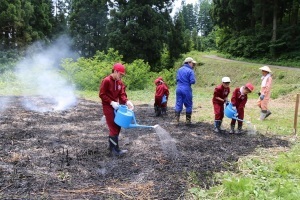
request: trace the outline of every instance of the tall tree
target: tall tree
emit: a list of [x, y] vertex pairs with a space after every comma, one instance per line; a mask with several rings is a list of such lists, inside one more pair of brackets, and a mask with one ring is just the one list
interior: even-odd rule
[[106, 28], [108, 21], [108, 13], [107, 0], [73, 0], [71, 5], [70, 18], [70, 33], [73, 38], [74, 42], [74, 47], [78, 52], [81, 56], [88, 57], [93, 56], [97, 50], [106, 50], [107, 48]]
[[54, 15], [53, 30], [53, 34], [55, 35], [66, 34], [68, 31], [67, 21], [68, 11], [68, 5], [66, 1], [64, 0], [55, 0], [54, 2], [53, 0], [54, 6]]
[[108, 25], [108, 33], [109, 47], [115, 48], [123, 55], [126, 62], [130, 62], [138, 58], [143, 60], [149, 63], [154, 71], [159, 62], [163, 48], [163, 45], [167, 40], [166, 36], [169, 28], [169, 16], [172, 0], [132, 0], [128, 1], [120, 0], [111, 0], [110, 3], [111, 8], [110, 17], [110, 21]]
[[16, 0], [2, 0], [0, 6], [0, 28], [1, 32], [0, 36], [1, 44], [4, 49], [19, 49], [28, 45], [37, 40], [49, 38], [51, 36], [52, 26], [52, 0], [30, 0], [26, 1]]
[[202, 36], [207, 36], [213, 29], [213, 24], [214, 26], [212, 19], [210, 15], [210, 11], [212, 6], [211, 5], [211, 1], [209, 0], [204, 0], [200, 2], [199, 9], [198, 20], [198, 24], [201, 37]]
[[172, 62], [175, 62], [176, 59], [179, 58], [180, 55], [185, 52], [184, 45], [184, 29], [185, 31], [183, 17], [181, 13], [179, 13], [175, 15], [174, 20], [174, 24], [175, 25], [171, 26], [171, 30], [168, 36], [168, 47], [170, 55], [170, 58]]

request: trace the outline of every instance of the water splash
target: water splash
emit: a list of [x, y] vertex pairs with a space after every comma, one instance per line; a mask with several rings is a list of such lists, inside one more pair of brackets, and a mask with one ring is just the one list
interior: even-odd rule
[[250, 135], [255, 135], [256, 133], [256, 127], [249, 121], [246, 122], [247, 126], [247, 134]]
[[170, 136], [169, 132], [164, 129], [160, 126], [159, 125], [155, 125], [154, 128], [156, 132], [159, 137], [161, 146], [163, 151], [166, 156], [172, 159], [176, 159], [178, 157], [179, 153], [177, 149], [175, 140]]

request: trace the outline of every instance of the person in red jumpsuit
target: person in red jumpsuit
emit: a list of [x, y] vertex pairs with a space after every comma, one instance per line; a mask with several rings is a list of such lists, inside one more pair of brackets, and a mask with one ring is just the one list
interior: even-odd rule
[[168, 87], [163, 80], [162, 77], [158, 77], [154, 82], [156, 86], [155, 98], [154, 107], [156, 116], [164, 115], [168, 114], [166, 113], [167, 109], [167, 102], [169, 94], [169, 90]]
[[100, 97], [102, 101], [103, 113], [104, 113], [109, 130], [109, 149], [112, 154], [119, 156], [125, 154], [128, 150], [120, 150], [118, 142], [118, 138], [121, 128], [121, 127], [117, 125], [114, 121], [115, 114], [114, 110], [118, 110], [119, 104], [123, 104], [127, 105], [129, 109], [133, 110], [134, 108], [133, 103], [128, 100], [127, 95], [125, 90], [125, 86], [121, 79], [124, 74], [125, 76], [125, 66], [120, 63], [117, 63], [113, 65], [112, 73], [108, 76], [103, 79], [100, 85], [99, 93], [99, 97]]
[[[250, 83], [248, 83], [244, 86], [235, 88], [235, 89], [233, 92], [231, 100], [233, 110], [236, 110], [238, 115], [237, 115], [239, 119], [243, 120], [244, 118], [244, 110], [247, 100], [247, 94], [252, 92], [254, 90], [254, 86]], [[234, 119], [232, 119], [231, 123], [231, 127], [230, 134], [234, 134], [235, 132], [235, 128], [236, 120]], [[237, 134], [241, 134], [242, 132], [243, 121], [239, 121], [238, 119], [238, 129]]]
[[229, 77], [223, 77], [222, 80], [222, 84], [221, 84], [216, 87], [215, 87], [213, 96], [212, 100], [214, 109], [214, 113], [215, 117], [214, 122], [214, 132], [219, 133], [223, 132], [222, 131], [221, 129], [222, 121], [224, 117], [224, 102], [225, 104], [228, 100], [227, 99], [230, 92], [230, 88], [229, 86], [230, 82], [231, 82]]

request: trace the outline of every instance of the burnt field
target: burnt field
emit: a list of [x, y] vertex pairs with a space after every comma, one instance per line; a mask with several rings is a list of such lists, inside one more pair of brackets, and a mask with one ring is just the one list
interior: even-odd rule
[[[27, 110], [22, 103], [25, 97], [10, 96], [12, 97], [0, 97], [8, 108], [1, 105], [0, 110], [0, 199], [185, 199], [189, 185], [188, 174], [195, 173], [201, 187], [208, 188], [216, 183], [213, 177], [213, 173], [229, 170], [235, 170], [235, 162], [242, 156], [250, 154], [257, 148], [269, 148], [281, 146], [285, 147], [289, 146], [288, 141], [274, 137], [269, 137], [259, 134], [250, 136], [244, 135], [240, 136], [218, 135], [212, 132], [212, 124], [198, 122], [189, 127], [183, 124], [176, 126], [171, 123], [174, 114], [169, 109], [169, 115], [165, 117], [154, 117], [153, 109], [147, 105], [136, 105], [135, 110], [136, 118], [139, 124], [150, 125], [158, 124], [173, 140], [168, 142], [162, 142], [162, 135], [152, 128], [146, 128], [122, 129], [120, 137], [120, 147], [129, 151], [124, 157], [112, 157], [108, 152], [108, 131], [106, 125], [101, 123], [102, 111], [100, 102], [96, 102], [79, 99], [76, 106], [64, 111], [46, 109], [42, 112]], [[34, 96], [26, 99], [47, 107], [52, 104], [45, 99]]]

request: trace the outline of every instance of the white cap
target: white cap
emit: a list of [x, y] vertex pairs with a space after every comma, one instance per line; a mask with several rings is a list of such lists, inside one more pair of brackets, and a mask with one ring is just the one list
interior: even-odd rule
[[187, 57], [184, 61], [184, 63], [189, 62], [196, 63], [196, 62], [193, 58], [189, 57]]
[[223, 77], [222, 80], [223, 83], [230, 82], [231, 82], [230, 78], [228, 77]]
[[270, 74], [271, 71], [269, 67], [268, 66], [264, 66], [258, 69], [260, 69], [260, 70], [269, 72]]

